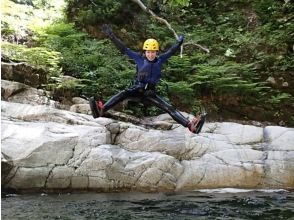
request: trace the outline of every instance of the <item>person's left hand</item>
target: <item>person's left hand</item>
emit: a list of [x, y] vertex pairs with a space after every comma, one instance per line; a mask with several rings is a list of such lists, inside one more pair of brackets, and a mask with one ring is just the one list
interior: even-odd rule
[[102, 32], [106, 34], [107, 36], [111, 36], [112, 34], [112, 30], [110, 26], [106, 24], [103, 24], [101, 30], [102, 28]]

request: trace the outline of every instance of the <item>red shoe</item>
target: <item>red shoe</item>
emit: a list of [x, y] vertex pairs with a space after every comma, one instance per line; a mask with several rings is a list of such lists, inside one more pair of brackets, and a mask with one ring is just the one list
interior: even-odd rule
[[192, 119], [192, 120], [188, 125], [189, 130], [193, 133], [197, 134], [200, 133], [205, 122], [206, 116], [206, 114], [203, 114], [199, 115]]
[[92, 97], [89, 99], [89, 103], [92, 114], [94, 118], [98, 118], [98, 117], [102, 116], [103, 112], [103, 110], [104, 106], [102, 101], [97, 101], [93, 98], [95, 97]]

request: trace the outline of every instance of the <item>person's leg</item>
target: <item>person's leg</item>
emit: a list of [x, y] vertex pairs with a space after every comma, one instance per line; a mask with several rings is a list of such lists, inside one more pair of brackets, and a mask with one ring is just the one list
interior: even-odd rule
[[148, 96], [145, 98], [159, 108], [163, 110], [169, 114], [174, 120], [185, 127], [188, 127], [189, 121], [189, 120], [182, 115], [179, 111], [174, 108], [176, 107], [174, 107], [159, 96], [156, 94], [153, 96]]
[[127, 90], [124, 90], [115, 95], [110, 98], [103, 106], [103, 112], [105, 112], [112, 108], [122, 101], [128, 97], [128, 95]]
[[133, 87], [132, 87], [130, 88], [129, 88], [120, 92], [112, 97], [104, 104], [103, 105], [102, 101], [96, 101], [92, 96], [89, 101], [89, 102], [93, 117], [96, 118], [101, 116], [107, 111], [112, 108], [119, 103], [127, 98], [132, 96], [136, 96], [137, 92], [137, 88]]
[[148, 100], [158, 107], [166, 112], [177, 122], [183, 126], [189, 128], [189, 130], [193, 133], [194, 133], [198, 134], [201, 130], [204, 124], [206, 115], [201, 115], [194, 118], [191, 122], [186, 118], [177, 110], [171, 105], [159, 96], [155, 94], [156, 95], [151, 96], [147, 96], [146, 99]]

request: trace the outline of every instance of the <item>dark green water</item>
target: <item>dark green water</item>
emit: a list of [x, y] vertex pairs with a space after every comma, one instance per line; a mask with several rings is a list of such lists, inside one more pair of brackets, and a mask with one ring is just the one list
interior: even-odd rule
[[157, 193], [146, 194], [142, 193], [95, 193], [73, 194], [53, 194], [23, 195], [7, 195], [2, 198], [1, 210], [2, 212], [1, 216], [3, 220], [24, 219], [34, 220], [47, 219], [74, 219], [78, 220], [89, 219], [113, 219], [117, 220], [144, 219], [230, 219], [289, 219], [294, 220], [294, 193], [287, 191], [253, 191], [229, 189], [218, 190], [198, 191], [175, 193], [171, 194]]

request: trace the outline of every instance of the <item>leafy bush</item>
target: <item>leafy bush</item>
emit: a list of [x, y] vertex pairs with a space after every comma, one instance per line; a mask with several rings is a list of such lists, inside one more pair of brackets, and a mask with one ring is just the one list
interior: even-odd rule
[[[192, 42], [184, 47], [184, 57], [173, 56], [164, 67], [164, 82], [158, 86], [158, 91], [166, 98], [171, 100], [181, 110], [199, 110], [199, 105], [207, 105], [214, 109], [226, 109], [231, 110], [232, 106], [245, 106], [241, 110], [240, 115], [246, 115], [246, 109], [253, 108], [263, 111], [269, 110], [261, 120], [279, 120], [277, 118], [289, 121], [293, 112], [289, 103], [293, 103], [293, 30], [294, 26], [292, 13], [294, 5], [287, 1], [262, 0], [236, 1], [197, 1], [183, 0], [161, 1], [147, 0], [143, 2], [156, 13], [170, 22], [177, 33], [185, 35], [185, 42]], [[38, 47], [34, 53], [28, 55], [23, 51], [15, 57], [27, 59], [44, 68], [50, 69], [50, 76], [62, 67], [62, 72], [66, 75], [77, 77], [72, 83], [54, 82], [57, 90], [65, 92], [69, 90], [88, 96], [96, 95], [105, 100], [129, 85], [135, 73], [135, 65], [122, 55], [118, 51], [100, 31], [100, 25], [104, 23], [111, 23], [115, 33], [131, 48], [136, 49], [141, 48], [143, 39], [153, 37], [160, 41], [160, 48], [164, 51], [176, 42], [173, 35], [164, 25], [149, 17], [148, 13], [143, 13], [135, 3], [127, 1], [66, 0], [67, 4], [66, 13], [71, 23], [61, 20], [44, 29], [33, 28], [37, 33], [36, 40]], [[4, 35], [8, 35], [17, 29], [5, 19], [2, 23]], [[33, 4], [38, 7], [50, 8], [52, 4], [42, 0], [32, 0]], [[142, 116], [143, 111], [137, 107], [131, 107], [125, 110]], [[210, 49], [210, 53], [205, 53], [192, 43], [200, 44]], [[278, 83], [270, 84], [265, 81], [270, 77], [274, 77]], [[21, 46], [10, 50], [10, 54], [18, 54]], [[155, 114], [161, 112], [151, 107], [147, 114]], [[49, 51], [53, 57], [59, 58], [55, 60], [44, 52]], [[91, 35], [87, 34], [84, 30], [88, 31]], [[54, 50], [60, 53], [54, 54]], [[256, 115], [250, 115], [253, 119]], [[273, 118], [269, 119], [270, 114]]]
[[96, 95], [105, 100], [122, 89], [129, 85], [135, 73], [135, 66], [130, 63], [124, 56], [120, 55], [117, 49], [107, 40], [102, 40], [98, 41], [92, 38], [85, 33], [76, 29], [72, 23], [59, 22], [47, 28], [39, 30], [37, 41], [43, 46], [59, 51], [62, 57], [61, 64], [64, 74], [75, 77], [79, 79], [79, 86], [75, 87], [79, 94], [82, 94], [86, 96]]
[[[99, 24], [111, 21], [117, 23], [122, 23], [131, 20], [134, 16], [126, 9], [129, 9], [130, 5], [128, 1], [124, 0], [119, 1], [105, 0], [104, 1], [96, 0], [77, 1], [73, 0], [66, 0], [68, 6], [66, 12], [68, 16], [73, 20], [80, 24], [89, 24], [94, 25], [98, 23]], [[120, 19], [122, 14], [124, 14], [124, 19]], [[71, 8], [75, 8], [75, 11], [70, 10]]]
[[41, 68], [48, 72], [48, 77], [61, 75], [61, 69], [59, 65], [61, 60], [61, 55], [59, 52], [51, 50], [45, 47], [37, 47], [29, 48], [23, 45], [20, 45], [2, 42], [2, 53], [7, 56], [11, 58], [13, 60], [17, 60], [25, 62], [37, 68]]

